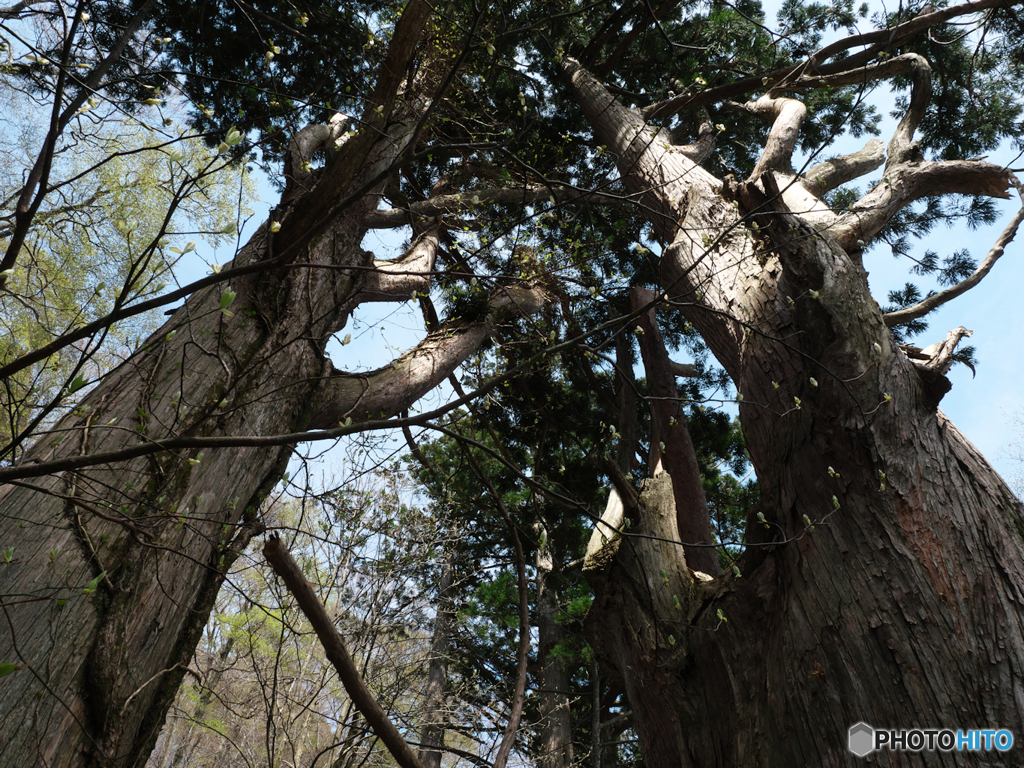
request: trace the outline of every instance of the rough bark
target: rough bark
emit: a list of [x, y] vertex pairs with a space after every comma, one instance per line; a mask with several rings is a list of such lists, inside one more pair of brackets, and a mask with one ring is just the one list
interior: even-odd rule
[[[5, 626], [0, 655], [29, 664], [29, 670], [6, 682], [3, 693], [0, 740], [26, 763], [125, 765], [145, 762], [228, 566], [261, 527], [256, 511], [283, 471], [291, 447], [188, 451], [142, 458], [0, 489], [2, 539], [14, 544], [16, 556], [4, 571]], [[359, 273], [299, 269], [256, 276], [197, 292], [139, 351], [100, 383], [79, 408], [30, 450], [22, 464], [125, 448], [141, 440], [176, 436], [255, 435], [285, 432], [308, 426], [330, 365], [323, 353], [325, 341], [342, 324], [361, 281]], [[303, 263], [361, 267], [367, 258], [358, 246], [363, 233], [355, 220], [341, 217], [295, 254]], [[401, 151], [411, 127], [408, 119], [394, 124], [392, 134], [372, 148], [355, 183], [375, 176]], [[288, 245], [264, 225], [235, 262], [242, 264], [265, 258], [272, 249]], [[106, 574], [94, 595], [85, 597], [81, 589], [102, 572]], [[229, 315], [220, 312], [223, 290], [235, 292]], [[293, 209], [276, 213], [287, 223]], [[369, 198], [354, 207], [371, 209]]]
[[[649, 389], [651, 421], [649, 472], [652, 477], [667, 471], [671, 479], [679, 540], [683, 542], [686, 561], [689, 567], [707, 574], [717, 574], [720, 570], [700, 471], [684, 414], [680, 408], [675, 378], [660, 330], [656, 324], [653, 306], [638, 317], [639, 344]], [[657, 299], [655, 291], [635, 288], [630, 292], [634, 311]]]
[[[0, 660], [25, 665], [0, 685], [0, 742], [10, 764], [125, 766], [143, 764], [154, 744], [227, 568], [262, 526], [258, 509], [284, 471], [292, 446], [173, 450], [7, 484], [0, 488], [0, 540], [14, 555], [2, 568]], [[431, 7], [412, 0], [399, 21], [361, 131], [341, 141], [331, 129], [321, 132], [335, 158], [322, 172], [292, 180], [271, 219], [282, 224], [276, 234], [266, 222], [228, 268], [273, 261], [275, 269], [259, 269], [226, 283], [200, 289], [127, 361], [101, 381], [76, 409], [31, 448], [17, 469], [29, 469], [43, 462], [135, 449], [139, 443], [176, 438], [279, 435], [315, 427], [319, 420], [387, 415], [409, 406], [425, 388], [449, 374], [504, 314], [537, 306], [531, 291], [509, 290], [493, 298], [487, 317], [475, 323], [453, 323], [447, 341], [437, 333], [387, 369], [351, 378], [337, 375], [324, 352], [326, 342], [367, 294], [360, 295], [374, 269], [373, 256], [360, 248], [367, 216], [374, 210], [389, 170], [417, 135], [430, 94], [411, 83], [406, 96], [400, 89]], [[94, 592], [82, 591], [97, 578]]]
[[[565, 62], [566, 74], [599, 139], [615, 154], [627, 187], [649, 208], [656, 231], [666, 244], [661, 266], [662, 286], [703, 336], [738, 387], [742, 427], [759, 480], [765, 524], [751, 520], [747, 539], [753, 544], [740, 560], [741, 579], [730, 573], [704, 585], [677, 564], [676, 548], [651, 552], [660, 542], [630, 537], [636, 526], [600, 545], [589, 559], [598, 594], [593, 625], [601, 659], [626, 682], [648, 766], [847, 765], [846, 728], [860, 720], [881, 727], [1001, 727], [1022, 733], [1024, 688], [1024, 509], [997, 474], [940, 411], [922, 378], [893, 340], [867, 286], [853, 229], [862, 233], [924, 189], [1003, 196], [1012, 176], [1005, 169], [974, 162], [929, 163], [899, 159], [905, 147], [891, 147], [887, 178], [828, 236], [785, 207], [771, 172], [732, 189], [666, 145], [572, 61]], [[876, 755], [881, 764], [958, 765], [962, 757], [939, 751]], [[640, 500], [637, 526], [642, 532], [670, 531], [662, 502]], [[972, 755], [972, 765], [1013, 764], [1020, 758], [996, 751]]]

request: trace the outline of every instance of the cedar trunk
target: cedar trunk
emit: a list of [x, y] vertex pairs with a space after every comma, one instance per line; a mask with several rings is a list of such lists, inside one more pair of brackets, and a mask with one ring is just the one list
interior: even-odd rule
[[[638, 532], [678, 541], [674, 501], [663, 474], [635, 495], [627, 486], [619, 489], [631, 527], [590, 552], [587, 568], [597, 594], [590, 627], [600, 659], [626, 685], [648, 766], [829, 766], [850, 764], [846, 729], [861, 720], [875, 727], [1007, 728], [1019, 737], [1024, 731], [1024, 508], [981, 455], [937, 409], [936, 379], [920, 375], [893, 340], [869, 291], [855, 236], [830, 233], [787, 208], [778, 175], [770, 169], [738, 196], [617, 102], [575, 62], [567, 59], [564, 70], [601, 143], [613, 151], [629, 191], [640, 195], [664, 244], [661, 282], [670, 299], [700, 331], [742, 395], [739, 416], [760, 484], [764, 522], [751, 519], [739, 571], [706, 582], [690, 573], [680, 547], [631, 535]], [[963, 765], [964, 754], [937, 752], [875, 754], [882, 765]], [[893, 189], [910, 189], [929, 164], [886, 168]], [[970, 765], [1020, 764], [1019, 754], [994, 751], [970, 755]], [[741, 216], [756, 208], [760, 231]]]
[[[411, 1], [397, 26], [363, 130], [341, 137], [341, 123], [310, 128], [296, 136], [287, 170], [288, 188], [270, 219], [283, 225], [274, 234], [266, 221], [228, 269], [274, 259], [273, 267], [198, 291], [129, 359], [103, 379], [57, 427], [37, 441], [0, 490], [0, 542], [14, 554], [1, 568], [0, 661], [23, 666], [0, 683], [0, 741], [5, 765], [130, 766], [146, 763], [228, 568], [262, 526], [258, 510], [284, 472], [293, 446], [257, 445], [169, 451], [55, 474], [32, 470], [34, 464], [132, 448], [142, 442], [180, 437], [271, 436], [394, 415], [442, 380], [486, 338], [499, 312], [536, 306], [531, 292], [506, 290], [491, 302], [492, 313], [472, 323], [450, 321], [387, 368], [350, 378], [334, 370], [324, 348], [359, 303], [424, 290], [437, 245], [438, 227], [427, 225], [398, 266], [399, 278], [360, 247], [370, 213], [376, 208], [389, 170], [418, 134], [431, 84], [413, 83], [404, 97], [399, 90], [431, 9], [425, 2]], [[320, 173], [304, 170], [301, 163], [322, 147], [333, 160]], [[236, 294], [225, 308], [224, 291]], [[82, 591], [98, 578], [92, 593]]]
[[[8, 765], [141, 765], [154, 744], [228, 567], [261, 527], [257, 509], [281, 477], [292, 447], [285, 446], [171, 452], [3, 486], [0, 492], [0, 540], [14, 544], [14, 560], [3, 568], [4, 625], [0, 631], [0, 657], [29, 667], [6, 678], [0, 692], [0, 738]], [[97, 386], [76, 410], [31, 449], [22, 464], [119, 449], [169, 436], [274, 435], [313, 427], [314, 407], [333, 383], [323, 345], [342, 326], [364, 280], [357, 271], [284, 269], [203, 290], [193, 295], [143, 347]], [[365, 231], [360, 217], [376, 205], [376, 197], [366, 197], [295, 253], [296, 262], [370, 267], [359, 245]], [[351, 184], [365, 183], [392, 161], [412, 127], [405, 120], [369, 151]], [[278, 252], [292, 244], [285, 238], [292, 213], [316, 205], [317, 190], [295, 194], [274, 213], [286, 226], [271, 243]], [[272, 247], [265, 223], [231, 266], [266, 258]], [[219, 310], [226, 286], [236, 293], [230, 317]], [[82, 589], [101, 573], [106, 574], [91, 596]]]

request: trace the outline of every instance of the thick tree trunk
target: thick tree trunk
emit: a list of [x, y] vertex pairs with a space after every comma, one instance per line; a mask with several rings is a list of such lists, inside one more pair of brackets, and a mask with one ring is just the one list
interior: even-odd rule
[[[292, 449], [287, 447], [184, 451], [145, 458], [0, 488], [0, 540], [15, 543], [13, 562], [3, 567], [6, 625], [0, 637], [0, 656], [30, 667], [4, 681], [0, 710], [0, 735], [8, 761], [55, 766], [83, 764], [85, 755], [98, 765], [129, 765], [144, 762], [180, 682], [226, 570], [261, 526], [257, 510], [281, 475]], [[196, 293], [134, 356], [103, 380], [78, 409], [32, 448], [22, 464], [128, 447], [142, 439], [158, 440], [173, 435], [265, 435], [307, 429], [331, 368], [323, 353], [325, 341], [340, 325], [362, 281], [357, 273], [293, 269], [233, 283], [232, 317], [221, 312], [222, 285]], [[360, 215], [375, 207], [376, 198], [368, 197], [297, 253], [297, 262], [365, 268]], [[373, 178], [400, 152], [411, 126], [407, 120], [373, 150], [354, 184]], [[271, 246], [265, 224], [236, 261], [237, 265], [264, 258]], [[82, 589], [101, 573], [105, 574], [94, 595], [82, 595]], [[295, 206], [309, 205], [308, 196], [301, 196]], [[274, 249], [289, 245], [275, 237]]]
[[[363, 130], [341, 142], [335, 124], [297, 136], [288, 190], [272, 218], [283, 225], [275, 235], [266, 222], [233, 263], [240, 266], [287, 254], [286, 265], [196, 292], [138, 352], [98, 384], [77, 409], [34, 445], [16, 470], [21, 479], [0, 487], [0, 546], [14, 552], [2, 569], [0, 661], [26, 667], [4, 678], [0, 687], [0, 739], [6, 764], [127, 766], [142, 764], [154, 744], [227, 569], [262, 526], [257, 510], [282, 475], [292, 447], [248, 447], [166, 452], [55, 475], [33, 476], [33, 464], [123, 449], [172, 437], [261, 436], [337, 426], [339, 420], [387, 417], [403, 409], [444, 378], [486, 338], [500, 312], [536, 309], [532, 292], [512, 288], [494, 297], [488, 317], [473, 323], [449, 323], [389, 367], [353, 378], [336, 374], [323, 350], [357, 304], [386, 292], [408, 294], [410, 278], [366, 280], [379, 265], [361, 247], [368, 214], [376, 208], [387, 172], [415, 136], [430, 95], [422, 89], [407, 100], [397, 95], [430, 11], [429, 4], [412, 0], [397, 26], [375, 95]], [[326, 139], [341, 147], [320, 177], [300, 169], [300, 160]], [[437, 240], [436, 227], [414, 243], [407, 262], [427, 274]], [[94, 592], [82, 593], [97, 578]]]
[[[588, 562], [598, 593], [592, 625], [601, 659], [626, 682], [648, 766], [846, 765], [848, 728], [860, 720], [877, 727], [1005, 728], [1024, 733], [1024, 510], [1002, 480], [936, 407], [935, 389], [898, 350], [867, 287], [859, 251], [840, 226], [834, 237], [820, 230], [825, 213], [814, 223], [787, 210], [770, 163], [757, 183], [748, 184], [734, 206], [728, 186], [713, 178], [628, 111], [571, 60], [565, 71], [601, 142], [615, 153], [626, 183], [656, 214], [651, 220], [665, 243], [661, 284], [702, 334], [737, 386], [744, 434], [759, 479], [765, 524], [752, 519], [739, 579], [731, 573], [709, 582], [693, 579], [679, 551], [628, 535], [636, 530], [673, 539], [665, 503], [646, 492], [636, 505], [634, 526], [595, 551]], [[959, 752], [880, 753], [880, 765], [963, 765]], [[887, 171], [886, 185], [911, 197], [927, 164]], [[971, 765], [1019, 764], [1019, 755], [994, 751], [971, 754]], [[758, 207], [759, 231], [753, 231], [738, 209]]]

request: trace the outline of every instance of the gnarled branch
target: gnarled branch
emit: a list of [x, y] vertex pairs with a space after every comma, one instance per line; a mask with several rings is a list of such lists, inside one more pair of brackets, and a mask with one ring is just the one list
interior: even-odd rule
[[[974, 287], [986, 276], [1004, 252], [1006, 247], [1013, 239], [1024, 218], [1024, 204], [1003, 230], [983, 260], [971, 275], [955, 285], [928, 297], [909, 307], [885, 314], [883, 319], [888, 327], [894, 327], [916, 320]], [[1018, 183], [1018, 189], [1024, 202], [1024, 191]]]
[[453, 320], [429, 335], [419, 344], [383, 368], [360, 374], [338, 373], [330, 377], [321, 388], [309, 429], [330, 429], [351, 418], [353, 422], [369, 419], [386, 418], [405, 409], [444, 380], [459, 365], [478, 349], [499, 322], [514, 315], [530, 315], [540, 310], [546, 300], [546, 294], [538, 288], [512, 286], [504, 288], [490, 298], [486, 315], [477, 321]]
[[798, 100], [765, 95], [755, 101], [741, 105], [740, 108], [756, 116], [772, 119], [773, 123], [766, 141], [765, 147], [748, 181], [755, 181], [768, 170], [775, 170], [792, 174], [792, 157], [799, 135], [799, 130], [807, 111], [806, 106]]
[[374, 269], [367, 277], [360, 292], [355, 298], [356, 303], [391, 301], [404, 301], [415, 297], [418, 292], [428, 292], [430, 288], [430, 274], [433, 270], [439, 245], [440, 225], [435, 223], [413, 241], [402, 257], [396, 260], [374, 261]]
[[807, 191], [818, 197], [840, 186], [864, 175], [881, 166], [885, 160], [884, 143], [880, 140], [872, 137], [862, 149], [856, 152], [830, 159], [811, 168], [801, 175], [800, 180]]
[[956, 160], [950, 161], [904, 164], [887, 171], [882, 181], [850, 208], [828, 231], [845, 250], [855, 247], [859, 241], [866, 241], [878, 233], [902, 208], [923, 197], [954, 194], [1009, 199], [1008, 189], [1014, 182], [1012, 173], [1006, 167], [979, 161]]

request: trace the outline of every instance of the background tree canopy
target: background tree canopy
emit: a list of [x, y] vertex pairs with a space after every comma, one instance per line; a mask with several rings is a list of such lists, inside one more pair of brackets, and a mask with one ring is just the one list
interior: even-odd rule
[[[984, 353], [961, 342], [972, 332], [929, 328], [936, 311], [998, 271], [1023, 219], [1021, 2], [1006, 0], [877, 8], [845, 2], [578, 2], [102, 2], [83, 0], [74, 8], [41, 1], [2, 8], [4, 131], [0, 367], [2, 381], [0, 729], [11, 764], [167, 766], [196, 763], [425, 766], [529, 760], [544, 768], [636, 762], [654, 766], [846, 764], [848, 725], [1022, 728], [1013, 680], [1024, 678], [1024, 510], [1007, 485], [939, 409], [957, 362], [973, 371]], [[366, 321], [415, 340], [364, 357], [350, 341]], [[274, 185], [277, 204], [246, 222], [255, 164]], [[908, 272], [894, 287], [867, 278], [889, 251]], [[413, 322], [367, 313], [370, 306], [414, 306]], [[223, 265], [200, 255], [231, 238], [238, 246]], [[944, 227], [976, 232], [969, 247], [935, 237]], [[920, 752], [921, 765], [947, 765], [950, 753]], [[990, 764], [1014, 764], [1013, 754], [989, 750]]]

